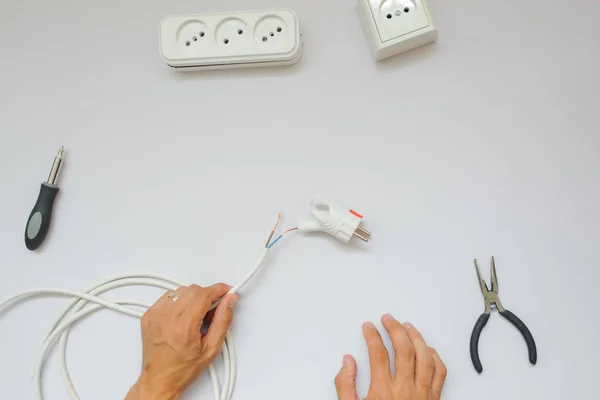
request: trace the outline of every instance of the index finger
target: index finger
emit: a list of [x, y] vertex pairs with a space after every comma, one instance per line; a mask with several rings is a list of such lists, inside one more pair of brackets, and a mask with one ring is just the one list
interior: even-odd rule
[[389, 314], [385, 314], [382, 318], [382, 323], [388, 332], [391, 339], [394, 350], [394, 356], [396, 372], [396, 378], [401, 380], [408, 379], [413, 380], [415, 369], [415, 349], [404, 327], [394, 317]]
[[389, 354], [383, 342], [380, 333], [371, 321], [363, 324], [363, 333], [367, 344], [369, 356], [369, 361], [371, 372], [371, 387], [377, 387], [381, 385], [385, 385], [391, 383], [391, 376]]

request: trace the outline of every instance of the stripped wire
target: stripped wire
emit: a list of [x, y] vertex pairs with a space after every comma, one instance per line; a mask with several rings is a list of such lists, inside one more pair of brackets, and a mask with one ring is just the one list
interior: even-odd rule
[[278, 227], [281, 220], [281, 217], [282, 213], [278, 211], [278, 215], [277, 220], [265, 244], [265, 248], [269, 248], [269, 245]]
[[272, 230], [273, 232], [276, 231], [279, 224], [281, 220], [282, 213], [280, 212], [278, 212], [278, 215], [277, 220]]
[[290, 232], [298, 230], [297, 226], [296, 228], [292, 228], [288, 229], [274, 239], [267, 247], [269, 249], [273, 247], [279, 240], [283, 238], [284, 235]]

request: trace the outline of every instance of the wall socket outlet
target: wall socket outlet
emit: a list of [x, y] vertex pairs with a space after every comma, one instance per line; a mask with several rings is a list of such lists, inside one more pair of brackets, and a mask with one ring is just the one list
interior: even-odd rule
[[358, 0], [357, 8], [374, 58], [379, 61], [435, 41], [437, 37], [437, 30], [434, 25], [426, 0]]
[[250, 67], [294, 64], [300, 59], [302, 52], [302, 43], [299, 22], [294, 12], [286, 9], [173, 16], [162, 19], [160, 26], [159, 48], [161, 56], [168, 66], [180, 71]]

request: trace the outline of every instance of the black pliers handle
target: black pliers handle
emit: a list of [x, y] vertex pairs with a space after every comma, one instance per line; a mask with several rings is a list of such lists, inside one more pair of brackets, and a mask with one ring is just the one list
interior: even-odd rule
[[502, 317], [506, 319], [517, 328], [524, 338], [528, 348], [529, 361], [534, 366], [537, 362], [537, 349], [535, 341], [530, 331], [523, 321], [510, 311], [503, 308], [498, 295], [498, 285], [494, 259], [492, 256], [491, 267], [491, 272], [492, 286], [490, 290], [482, 277], [476, 259], [475, 265], [485, 302], [485, 311], [479, 318], [476, 323], [472, 332], [470, 342], [470, 353], [473, 364], [477, 372], [481, 373], [483, 369], [479, 356], [478, 348], [480, 336], [489, 319], [492, 309], [497, 309]]
[[[524, 338], [528, 348], [529, 361], [534, 366], [537, 362], [537, 349], [535, 341], [530, 331], [524, 323], [514, 314], [510, 311], [505, 309], [504, 311], [499, 311], [500, 315], [502, 316], [514, 325], [520, 332]], [[483, 369], [479, 356], [478, 349], [479, 339], [482, 331], [489, 319], [491, 313], [483, 313], [477, 321], [471, 335], [470, 344], [470, 351], [471, 359], [475, 368], [478, 373], [482, 373]]]

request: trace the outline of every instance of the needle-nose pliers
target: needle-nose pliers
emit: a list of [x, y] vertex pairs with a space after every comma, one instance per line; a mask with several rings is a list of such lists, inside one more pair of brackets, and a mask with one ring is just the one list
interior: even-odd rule
[[485, 302], [485, 311], [478, 319], [473, 329], [470, 341], [470, 353], [473, 364], [477, 372], [481, 373], [483, 369], [478, 352], [479, 339], [482, 331], [489, 319], [492, 310], [497, 309], [502, 317], [503, 317], [513, 324], [520, 332], [524, 338], [528, 348], [529, 360], [531, 364], [535, 365], [537, 361], [537, 348], [533, 336], [528, 328], [518, 317], [508, 310], [503, 307], [498, 296], [498, 283], [494, 257], [491, 258], [491, 291], [487, 286], [486, 282], [482, 277], [476, 260], [474, 260], [475, 266], [480, 283], [481, 289]]

